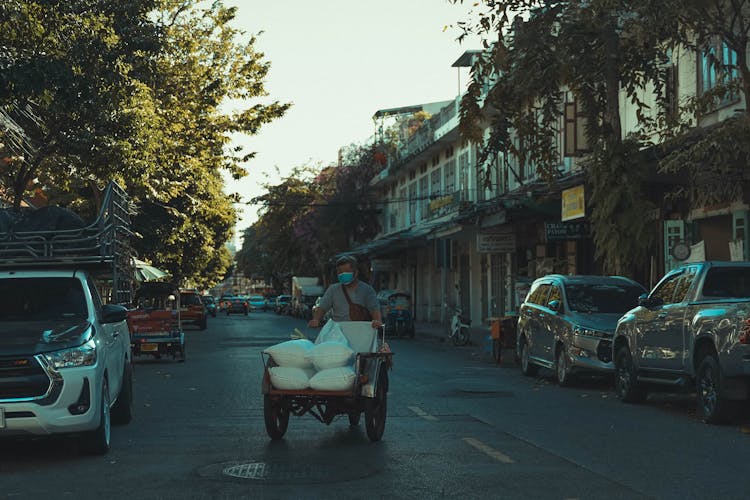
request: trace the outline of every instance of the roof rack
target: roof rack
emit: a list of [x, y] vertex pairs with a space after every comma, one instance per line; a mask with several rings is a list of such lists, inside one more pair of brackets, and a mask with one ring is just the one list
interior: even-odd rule
[[98, 277], [112, 280], [111, 300], [120, 303], [129, 302], [132, 295], [133, 265], [133, 255], [129, 240], [131, 235], [130, 224], [131, 209], [128, 194], [113, 180], [105, 189], [99, 213], [93, 222], [81, 228], [28, 231], [19, 231], [17, 227], [12, 228], [7, 232], [0, 232], [0, 270], [21, 269], [44, 268], [86, 269]]

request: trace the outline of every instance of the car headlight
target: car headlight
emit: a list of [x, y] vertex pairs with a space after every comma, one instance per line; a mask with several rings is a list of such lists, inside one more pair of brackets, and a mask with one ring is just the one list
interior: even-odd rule
[[97, 358], [95, 341], [92, 339], [82, 345], [77, 347], [51, 352], [43, 354], [46, 360], [52, 368], [56, 369], [72, 367], [90, 366], [95, 364]]

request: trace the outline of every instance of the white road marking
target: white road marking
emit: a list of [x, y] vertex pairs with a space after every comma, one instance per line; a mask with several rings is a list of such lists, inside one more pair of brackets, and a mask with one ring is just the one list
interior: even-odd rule
[[438, 421], [437, 417], [434, 416], [427, 413], [420, 408], [415, 406], [409, 406], [408, 408], [414, 413], [418, 416], [426, 420], [431, 421]]
[[468, 437], [464, 437], [463, 440], [464, 441], [471, 446], [481, 451], [492, 458], [503, 463], [511, 464], [516, 462], [508, 456], [501, 452], [492, 448], [489, 446], [476, 439]]

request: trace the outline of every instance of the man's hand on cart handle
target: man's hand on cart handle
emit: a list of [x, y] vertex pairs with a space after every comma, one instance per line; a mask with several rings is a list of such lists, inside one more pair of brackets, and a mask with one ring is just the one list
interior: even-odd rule
[[308, 327], [314, 328], [318, 328], [322, 325], [320, 325], [320, 321], [318, 319], [312, 318], [308, 323]]
[[374, 329], [377, 329], [383, 327], [383, 322], [377, 319], [373, 319], [371, 324]]

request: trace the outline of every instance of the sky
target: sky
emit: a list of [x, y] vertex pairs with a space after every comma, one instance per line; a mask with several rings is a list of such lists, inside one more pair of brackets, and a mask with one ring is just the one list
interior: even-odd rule
[[[245, 201], [264, 192], [263, 184], [274, 184], [295, 167], [303, 165], [328, 165], [336, 162], [339, 148], [355, 143], [362, 143], [375, 132], [372, 116], [376, 110], [453, 99], [459, 94], [468, 77], [467, 70], [459, 70], [450, 66], [466, 50], [479, 48], [479, 43], [458, 42], [457, 21], [466, 20], [472, 0], [454, 6], [446, 0], [225, 0], [225, 4], [238, 7], [234, 26], [251, 34], [259, 34], [255, 46], [272, 65], [264, 84], [270, 100], [293, 103], [285, 116], [263, 126], [256, 136], [235, 137], [235, 142], [256, 153], [256, 157], [245, 165], [251, 175], [239, 181], [227, 180], [227, 191], [240, 193]], [[257, 219], [257, 206], [238, 206], [241, 217], [237, 227], [238, 236]]]

